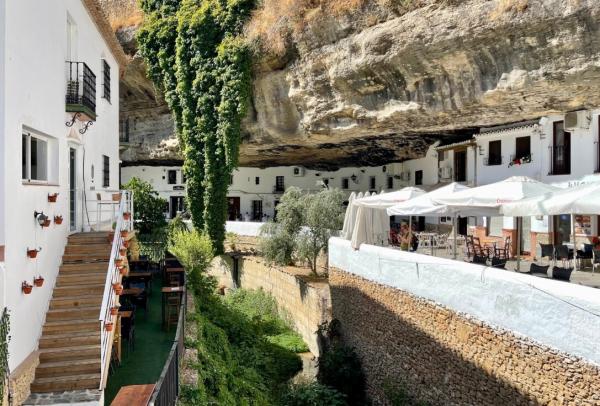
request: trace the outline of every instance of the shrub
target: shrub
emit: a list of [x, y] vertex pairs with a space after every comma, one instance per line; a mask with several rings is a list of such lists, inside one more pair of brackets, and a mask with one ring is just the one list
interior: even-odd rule
[[295, 385], [290, 387], [288, 392], [282, 397], [280, 404], [287, 406], [346, 406], [345, 396], [334, 389], [318, 383], [309, 383], [307, 384]]
[[140, 233], [145, 234], [151, 233], [166, 226], [166, 221], [163, 212], [167, 201], [159, 197], [157, 192], [153, 188], [151, 184], [134, 176], [127, 184], [123, 185], [124, 189], [133, 191], [135, 227]]
[[204, 271], [208, 266], [213, 257], [213, 253], [211, 241], [205, 234], [195, 231], [188, 232], [184, 231], [176, 231], [171, 235], [169, 247], [169, 251], [174, 254], [183, 265], [187, 268], [196, 268]]
[[296, 244], [294, 236], [284, 231], [282, 227], [277, 223], [269, 222], [262, 226], [261, 230], [259, 247], [263, 257], [268, 264], [275, 264], [284, 266], [293, 264], [293, 254], [296, 248]]
[[308, 352], [309, 348], [300, 335], [294, 331], [289, 331], [279, 334], [266, 337], [267, 341], [275, 345], [279, 346], [295, 353], [299, 353]]
[[318, 364], [319, 369], [318, 376], [319, 382], [323, 384], [331, 387], [346, 395], [350, 405], [363, 405], [365, 401], [365, 378], [360, 361], [354, 349], [340, 344], [335, 344], [321, 355]]

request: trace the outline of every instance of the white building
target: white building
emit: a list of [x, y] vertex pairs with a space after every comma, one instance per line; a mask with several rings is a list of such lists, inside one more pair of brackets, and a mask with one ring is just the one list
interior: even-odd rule
[[[0, 194], [0, 287], [2, 305], [10, 311], [9, 367], [14, 379], [22, 379], [21, 385], [28, 385], [32, 377], [30, 365], [35, 362], [39, 339], [68, 235], [89, 228], [90, 211], [95, 209], [92, 200], [96, 200], [96, 193], [119, 189], [119, 173], [118, 125], [119, 121], [119, 78], [126, 59], [109, 25], [95, 0], [65, 0], [59, 1], [17, 0], [0, 2], [0, 94]], [[30, 283], [37, 274], [45, 278], [45, 284], [26, 296], [22, 290], [23, 281]], [[34, 217], [34, 212], [43, 212], [51, 221], [50, 227], [42, 228]], [[35, 261], [26, 255], [27, 249], [42, 249]], [[55, 216], [62, 216], [64, 222], [60, 225], [54, 221]], [[58, 194], [55, 204], [50, 201], [49, 195]]]

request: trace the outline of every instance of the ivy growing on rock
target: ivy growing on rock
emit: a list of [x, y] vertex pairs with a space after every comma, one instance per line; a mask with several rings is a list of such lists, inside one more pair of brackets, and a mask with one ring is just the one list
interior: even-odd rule
[[222, 253], [227, 212], [226, 196], [230, 177], [238, 162], [241, 120], [245, 114], [251, 87], [251, 56], [249, 48], [240, 35], [254, 5], [254, 0], [140, 0], [140, 5], [146, 17], [138, 33], [139, 48], [148, 66], [148, 74], [155, 84], [164, 94], [165, 99], [173, 114], [184, 159], [184, 170], [187, 186], [187, 200], [195, 229], [208, 233], [217, 253]]

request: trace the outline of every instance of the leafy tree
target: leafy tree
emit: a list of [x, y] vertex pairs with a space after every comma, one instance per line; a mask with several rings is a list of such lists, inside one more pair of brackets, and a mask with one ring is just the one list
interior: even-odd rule
[[158, 88], [162, 90], [173, 115], [184, 158], [183, 170], [186, 176], [187, 190], [187, 200], [195, 229], [204, 231], [209, 235], [216, 253], [222, 253], [227, 213], [226, 195], [230, 176], [238, 161], [241, 120], [245, 114], [251, 89], [251, 62], [249, 46], [240, 37], [244, 24], [254, 6], [254, 0], [141, 0], [140, 5], [146, 17], [137, 35], [139, 48], [148, 66], [148, 74]]
[[157, 192], [153, 189], [151, 184], [135, 177], [122, 187], [133, 192], [134, 206], [134, 215], [135, 221], [134, 226], [141, 234], [149, 234], [166, 226], [166, 221], [163, 212], [167, 201], [159, 197]]

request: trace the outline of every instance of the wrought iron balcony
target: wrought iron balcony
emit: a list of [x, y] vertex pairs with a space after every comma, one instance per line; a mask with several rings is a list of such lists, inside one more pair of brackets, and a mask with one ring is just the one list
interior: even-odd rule
[[94, 121], [96, 118], [96, 76], [88, 66], [82, 62], [67, 61], [66, 65], [67, 71], [66, 111], [83, 115], [83, 120]]

